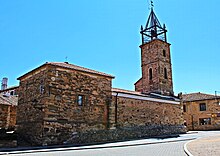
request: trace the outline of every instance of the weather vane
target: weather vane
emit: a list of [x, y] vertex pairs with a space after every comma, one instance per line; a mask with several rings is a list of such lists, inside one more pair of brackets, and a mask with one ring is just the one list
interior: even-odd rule
[[154, 7], [154, 3], [153, 0], [150, 0], [149, 3], [149, 7], [150, 5], [149, 9], [152, 9]]

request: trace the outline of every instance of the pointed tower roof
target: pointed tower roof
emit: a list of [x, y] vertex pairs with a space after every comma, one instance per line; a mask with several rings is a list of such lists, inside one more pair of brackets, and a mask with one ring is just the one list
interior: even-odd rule
[[157, 17], [156, 16], [156, 15], [153, 10], [153, 8], [151, 8], [151, 12], [149, 16], [146, 24], [145, 29], [152, 27], [156, 26], [155, 25], [159, 27], [161, 27], [161, 25]]
[[154, 39], [158, 39], [162, 40], [166, 42], [167, 41], [166, 38], [166, 33], [167, 31], [164, 23], [163, 28], [161, 25], [155, 13], [154, 12], [153, 8], [151, 8], [151, 11], [149, 16], [145, 27], [141, 26], [141, 30], [140, 32], [142, 36], [142, 44], [146, 43]]

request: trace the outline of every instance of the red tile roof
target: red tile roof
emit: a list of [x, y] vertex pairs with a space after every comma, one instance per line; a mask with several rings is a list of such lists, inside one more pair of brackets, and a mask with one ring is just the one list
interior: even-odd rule
[[61, 67], [65, 68], [72, 69], [85, 72], [90, 73], [96, 74], [109, 77], [114, 78], [114, 76], [101, 72], [86, 68], [71, 64], [70, 64], [66, 62], [62, 63], [64, 62], [49, 62], [45, 64], [48, 64]]
[[220, 96], [210, 95], [212, 94], [206, 94], [198, 92], [198, 93], [183, 94], [182, 97], [183, 97], [183, 101], [187, 102], [188, 101], [194, 101], [205, 100], [209, 100], [218, 98], [219, 100]]
[[19, 80], [23, 77], [36, 70], [46, 65], [50, 65], [59, 67], [69, 69], [80, 71], [84, 72], [89, 73], [95, 74], [107, 77], [114, 78], [114, 76], [101, 72], [90, 69], [75, 65], [67, 63], [68, 62], [46, 62], [46, 63], [37, 68], [36, 68], [20, 77], [17, 79]]
[[18, 100], [18, 96], [14, 95], [12, 96], [8, 95], [10, 96], [4, 96], [4, 95], [2, 92], [0, 95], [0, 106], [1, 104], [6, 105], [10, 105], [17, 106]]
[[4, 98], [0, 96], [0, 106], [1, 104], [6, 105], [10, 105], [10, 103], [4, 99]]

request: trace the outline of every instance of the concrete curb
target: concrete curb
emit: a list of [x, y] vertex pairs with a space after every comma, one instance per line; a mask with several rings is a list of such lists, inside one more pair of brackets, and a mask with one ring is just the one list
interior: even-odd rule
[[36, 153], [43, 152], [50, 152], [67, 151], [71, 151], [82, 150], [99, 149], [113, 148], [126, 147], [138, 146], [145, 145], [157, 144], [162, 143], [177, 142], [184, 141], [193, 140], [196, 138], [191, 138], [189, 139], [175, 140], [171, 141], [157, 142], [140, 143], [138, 144], [139, 143], [133, 144], [118, 145], [108, 146], [101, 146], [101, 145], [94, 147], [89, 146], [85, 147], [73, 147], [63, 148], [47, 149], [31, 150], [24, 150], [8, 152], [0, 152], [0, 155], [18, 154], [24, 154], [38, 152]]
[[184, 152], [189, 156], [193, 156], [191, 152], [187, 149], [187, 144], [195, 140], [192, 140], [184, 144]]

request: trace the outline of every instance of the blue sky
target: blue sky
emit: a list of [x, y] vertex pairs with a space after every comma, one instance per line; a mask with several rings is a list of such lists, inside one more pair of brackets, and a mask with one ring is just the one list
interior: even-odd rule
[[[46, 62], [62, 62], [66, 61], [66, 56], [68, 62], [81, 66], [111, 74], [116, 77], [113, 81], [113, 87], [134, 90], [134, 83], [141, 77], [140, 54], [140, 48], [141, 40], [139, 32], [141, 25], [145, 25], [150, 11], [147, 0], [46, 0], [0, 0], [0, 50], [1, 54], [0, 69], [0, 78], [9, 77], [9, 86], [18, 85], [17, 77], [18, 77]], [[168, 30], [168, 41], [171, 45], [174, 88], [175, 95], [181, 92], [185, 93], [198, 92], [202, 92], [214, 94], [215, 89], [220, 91], [220, 60], [220, 12], [219, 8], [220, 4], [220, 0], [213, 0], [209, 1], [205, 0], [154, 0], [154, 10], [161, 24], [165, 23]]]

